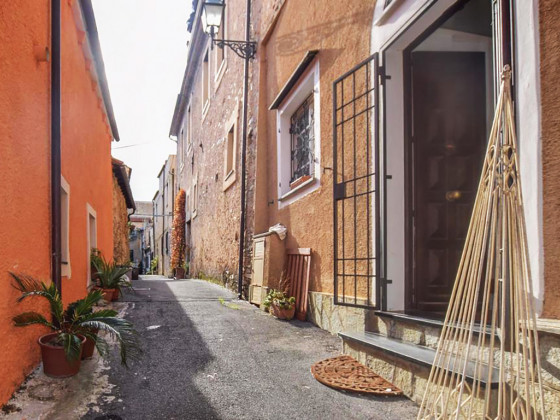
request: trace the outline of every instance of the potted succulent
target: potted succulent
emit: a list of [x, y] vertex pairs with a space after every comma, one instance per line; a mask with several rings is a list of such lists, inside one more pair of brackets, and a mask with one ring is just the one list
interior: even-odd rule
[[91, 354], [93, 354], [93, 347], [97, 348], [101, 356], [106, 356], [108, 352], [108, 343], [98, 335], [98, 331], [106, 331], [116, 342], [120, 348], [121, 361], [126, 367], [128, 358], [137, 358], [141, 353], [136, 334], [131, 323], [123, 319], [117, 317], [117, 312], [111, 309], [102, 309], [94, 312], [92, 307], [102, 299], [102, 292], [98, 290], [90, 291], [86, 297], [70, 304], [64, 311], [60, 294], [53, 283], [48, 285], [29, 276], [25, 275], [10, 273], [14, 280], [12, 286], [22, 293], [17, 302], [28, 298], [37, 297], [48, 300], [50, 310], [50, 321], [40, 313], [34, 311], [22, 313], [12, 318], [16, 327], [23, 327], [36, 324], [47, 326], [52, 332], [41, 336], [38, 341], [41, 348], [44, 373], [49, 376], [58, 377], [74, 376], [78, 372], [85, 353], [88, 341], [92, 343]]
[[295, 311], [295, 297], [289, 297], [287, 293], [276, 289], [271, 289], [268, 293], [263, 303], [263, 304], [269, 311], [272, 315], [279, 319], [286, 320], [290, 320], [294, 317]]
[[129, 271], [129, 266], [119, 266], [113, 261], [106, 261], [102, 256], [94, 260], [96, 271], [95, 279], [96, 283], [96, 287], [103, 290], [103, 298], [108, 301], [111, 301], [118, 298], [121, 293], [122, 295], [122, 288], [131, 288], [132, 284], [125, 275]]

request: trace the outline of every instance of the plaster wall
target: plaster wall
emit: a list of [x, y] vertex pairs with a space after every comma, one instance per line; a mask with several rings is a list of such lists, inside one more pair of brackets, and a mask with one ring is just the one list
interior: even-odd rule
[[[36, 60], [36, 54], [50, 45], [50, 2], [11, 1], [0, 3], [0, 79], [0, 155], [3, 163], [0, 168], [3, 185], [0, 195], [0, 213], [2, 217], [0, 233], [0, 278], [4, 286], [0, 292], [1, 298], [6, 304], [0, 306], [0, 334], [3, 344], [0, 360], [0, 405], [6, 401], [40, 359], [37, 337], [46, 331], [40, 327], [17, 329], [11, 325], [10, 317], [27, 310], [44, 309], [33, 302], [14, 304], [18, 294], [10, 286], [8, 271], [23, 272], [48, 282], [50, 274], [50, 63]], [[63, 278], [63, 300], [67, 303], [83, 296], [86, 291], [89, 255], [87, 247], [88, 203], [97, 214], [97, 245], [108, 258], [112, 257], [113, 248], [112, 229], [112, 189], [110, 147], [111, 137], [95, 82], [82, 49], [84, 34], [78, 32], [71, 4], [62, 1], [62, 173], [70, 187], [70, 234], [71, 278]]]
[[39, 348], [35, 340], [45, 330], [41, 327], [15, 328], [9, 319], [18, 313], [38, 308], [31, 302], [16, 304], [17, 292], [9, 286], [11, 279], [7, 271], [24, 272], [46, 281], [50, 275], [50, 103], [49, 85], [50, 65], [46, 62], [37, 62], [34, 55], [35, 46], [44, 50], [50, 43], [49, 21], [50, 17], [49, 2], [10, 1], [0, 3], [0, 109], [0, 177], [3, 181], [0, 191], [0, 280], [2, 286], [0, 290], [0, 339], [3, 343], [0, 358], [0, 405], [4, 404], [13, 392], [40, 360]]
[[[369, 35], [374, 3], [359, 1], [335, 2], [326, 7], [318, 0], [305, 2], [286, 2], [272, 23], [260, 47], [261, 51], [259, 134], [259, 141], [267, 142], [265, 146], [258, 146], [257, 181], [263, 177], [266, 181], [266, 188], [257, 186], [256, 208], [258, 212], [266, 212], [267, 218], [258, 225], [266, 229], [277, 223], [283, 223], [288, 229], [285, 248], [308, 247], [312, 248], [310, 291], [333, 293], [333, 233], [332, 216], [333, 212], [332, 173], [333, 146], [332, 141], [332, 84], [334, 80], [370, 55], [370, 44]], [[321, 126], [315, 136], [320, 138], [320, 184], [317, 189], [288, 204], [278, 204], [277, 149], [277, 111], [268, 108], [306, 53], [311, 50], [320, 51], [308, 68], [308, 72], [318, 64], [319, 71], [320, 111], [318, 117]], [[307, 72], [299, 79], [304, 81]], [[297, 84], [291, 91], [297, 90]]]
[[108, 260], [113, 258], [113, 219], [112, 194], [113, 186], [111, 156], [110, 150], [112, 137], [103, 109], [103, 104], [92, 69], [92, 63], [87, 60], [83, 50], [85, 35], [76, 26], [76, 3], [72, 6], [67, 2], [61, 2], [62, 36], [61, 42], [62, 56], [61, 68], [62, 158], [62, 174], [70, 186], [70, 212], [69, 249], [71, 269], [71, 278], [63, 278], [62, 285], [63, 300], [66, 304], [80, 298], [87, 293], [87, 280], [90, 252], [87, 241], [88, 214], [87, 204], [95, 211], [97, 220], [97, 247]]

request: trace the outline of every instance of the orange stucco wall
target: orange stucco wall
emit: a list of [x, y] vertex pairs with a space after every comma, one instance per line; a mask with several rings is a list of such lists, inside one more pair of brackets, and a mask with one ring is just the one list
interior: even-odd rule
[[38, 63], [33, 56], [34, 46], [46, 46], [49, 41], [49, 6], [46, 0], [42, 6], [30, 1], [21, 1], [0, 2], [0, 104], [0, 178], [2, 182], [0, 194], [0, 338], [2, 345], [0, 360], [0, 404], [4, 404], [25, 376], [39, 361], [39, 350], [36, 340], [42, 328], [36, 327], [17, 329], [12, 326], [10, 319], [16, 312], [30, 310], [32, 305], [28, 304], [16, 305], [17, 292], [9, 286], [10, 280], [8, 271], [23, 271], [46, 280], [50, 273], [50, 146], [49, 137], [50, 115], [49, 110], [50, 96], [48, 91], [50, 68], [48, 63]]
[[[321, 7], [319, 0], [306, 2], [286, 2], [260, 50], [262, 67], [260, 85], [261, 107], [267, 109], [308, 50], [320, 50], [311, 67], [318, 60], [320, 69], [320, 115], [321, 167], [332, 168], [332, 82], [337, 78], [370, 55], [370, 45], [369, 38], [374, 2], [366, 4], [360, 0], [334, 2], [328, 7]], [[266, 141], [266, 146], [259, 145], [259, 156], [265, 156], [258, 166], [256, 208], [267, 213], [267, 220], [256, 219], [256, 234], [262, 229], [280, 222], [288, 228], [286, 248], [311, 247], [313, 252], [309, 290], [333, 293], [332, 194], [332, 171], [328, 169], [322, 171], [320, 188], [279, 210], [277, 203], [277, 142], [276, 111], [261, 110], [258, 129], [261, 141]], [[275, 205], [266, 205], [273, 200]], [[265, 18], [262, 25], [268, 24]]]
[[[0, 170], [1, 187], [0, 192], [0, 298], [0, 338], [2, 345], [0, 356], [0, 405], [5, 403], [13, 392], [40, 360], [39, 349], [36, 340], [43, 330], [39, 327], [17, 328], [12, 326], [11, 317], [26, 310], [37, 309], [36, 303], [16, 304], [18, 293], [9, 286], [10, 278], [7, 271], [25, 272], [44, 280], [49, 280], [50, 271], [50, 63], [36, 61], [34, 54], [35, 47], [45, 48], [50, 42], [50, 1], [0, 1]], [[98, 245], [108, 257], [112, 257], [112, 222], [110, 136], [97, 95], [86, 67], [71, 8], [66, 0], [62, 3], [62, 171], [71, 188], [70, 203], [70, 253], [72, 273], [70, 279], [63, 279], [63, 295], [66, 303], [82, 296], [86, 289], [87, 258], [86, 201], [96, 210], [98, 222]]]
[[97, 213], [97, 246], [106, 258], [112, 258], [113, 248], [112, 223], [112, 171], [110, 151], [111, 136], [109, 127], [105, 119], [102, 102], [97, 93], [97, 87], [91, 74], [79, 40], [83, 38], [76, 28], [73, 11], [66, 2], [62, 2], [62, 38], [61, 42], [62, 60], [61, 66], [62, 90], [61, 94], [62, 112], [62, 174], [70, 186], [70, 227], [69, 234], [71, 274], [71, 279], [63, 279], [63, 298], [66, 303], [76, 300], [86, 292], [88, 267], [87, 226], [88, 221], [87, 204]]

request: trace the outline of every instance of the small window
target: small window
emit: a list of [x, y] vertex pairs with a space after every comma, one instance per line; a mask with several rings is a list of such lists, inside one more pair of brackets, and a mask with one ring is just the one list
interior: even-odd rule
[[191, 106], [190, 103], [187, 109], [187, 129], [186, 138], [187, 150], [187, 154], [191, 151], [192, 147], [192, 119]]
[[311, 94], [299, 107], [292, 115], [290, 124], [291, 146], [290, 152], [291, 160], [291, 168], [290, 187], [293, 188], [309, 179], [313, 176], [314, 166], [314, 123], [313, 100], [313, 94]]
[[89, 252], [88, 257], [88, 266], [87, 285], [91, 284], [91, 260], [89, 259], [92, 250], [97, 248], [97, 224], [96, 213], [92, 206], [88, 203], [86, 204], [87, 226], [87, 248]]
[[202, 67], [202, 111], [204, 115], [208, 109], [209, 95], [209, 55], [207, 50], [204, 56]]
[[225, 191], [235, 182], [236, 176], [236, 159], [237, 137], [237, 123], [235, 122], [229, 126], [230, 128], [225, 139], [224, 173], [223, 190]]
[[317, 61], [298, 84], [296, 89], [291, 92], [284, 100], [282, 105], [277, 112], [277, 175], [278, 207], [281, 208], [288, 205], [310, 193], [320, 187], [321, 172], [320, 167], [320, 101], [319, 62]]
[[235, 136], [234, 131], [235, 125], [231, 127], [231, 128], [227, 135], [226, 156], [226, 178], [232, 174], [233, 170], [234, 150], [235, 142]]
[[197, 181], [195, 178], [193, 186], [192, 204], [192, 208], [193, 218], [197, 215], [198, 205], [198, 188]]
[[61, 253], [60, 257], [61, 261], [61, 272], [62, 276], [71, 277], [70, 255], [69, 250], [69, 223], [70, 207], [69, 209], [70, 201], [70, 187], [63, 177], [61, 180]]
[[180, 171], [182, 172], [184, 165], [186, 150], [185, 144], [184, 140], [185, 140], [184, 132], [184, 128], [182, 128], [180, 134], [178, 145], [180, 160]]
[[[220, 47], [218, 45], [215, 49], [215, 79], [218, 83], [216, 85], [216, 89], [219, 82], [220, 81], [225, 69], [225, 59], [226, 47], [224, 46]], [[226, 15], [226, 10], [224, 9], [222, 20], [218, 33], [216, 34], [216, 38], [217, 42], [226, 40], [227, 34], [227, 30], [226, 26], [227, 22]]]
[[165, 251], [166, 255], [169, 255], [169, 232], [166, 232], [165, 235]]

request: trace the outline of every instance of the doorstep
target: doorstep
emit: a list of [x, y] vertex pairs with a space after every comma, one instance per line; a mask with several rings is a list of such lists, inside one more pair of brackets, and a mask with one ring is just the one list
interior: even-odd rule
[[[380, 334], [369, 332], [340, 332], [339, 336], [342, 340], [356, 343], [368, 349], [385, 354], [423, 366], [431, 368], [435, 358], [436, 350], [427, 347], [401, 341], [397, 339], [384, 336]], [[492, 379], [490, 385], [493, 389], [498, 386], [499, 370], [492, 367]], [[469, 362], [467, 366], [466, 377], [472, 380], [474, 376], [475, 363]], [[482, 377], [487, 377], [487, 371], [488, 367], [483, 366], [484, 371]], [[480, 382], [485, 386], [487, 386], [486, 380]]]

